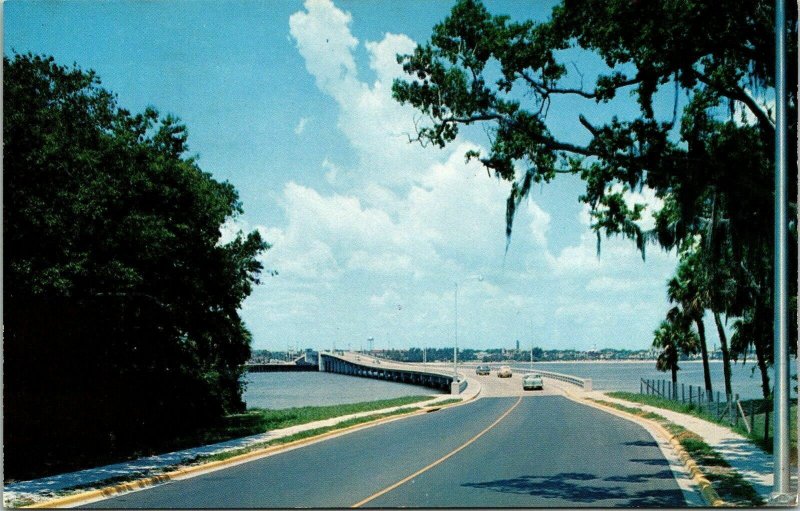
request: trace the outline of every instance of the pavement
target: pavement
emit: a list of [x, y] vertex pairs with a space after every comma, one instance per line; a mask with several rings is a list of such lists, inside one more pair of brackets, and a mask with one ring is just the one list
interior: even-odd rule
[[[768, 500], [772, 490], [774, 465], [772, 455], [767, 453], [744, 437], [721, 425], [692, 416], [668, 410], [610, 397], [599, 391], [582, 393], [585, 398], [600, 399], [658, 414], [670, 421], [702, 437], [704, 441], [723, 457], [764, 499]], [[795, 492], [797, 487], [797, 474], [795, 473], [792, 481]]]
[[[652, 436], [637, 424], [557, 395], [529, 392], [522, 396], [484, 397], [464, 406], [445, 407], [435, 413], [416, 414], [375, 427], [365, 428], [220, 470], [180, 479], [81, 506], [85, 508], [166, 509], [188, 508], [197, 509], [305, 508], [396, 507], [424, 508], [563, 507], [686, 507], [686, 497]], [[564, 427], [564, 424], [581, 424], [579, 428]]]
[[[105, 482], [126, 479], [149, 477], [166, 471], [199, 456], [211, 455], [256, 444], [290, 436], [304, 431], [331, 426], [350, 419], [387, 412], [412, 406], [429, 406], [456, 397], [449, 394], [435, 394], [433, 399], [424, 402], [347, 415], [285, 428], [273, 430], [260, 434], [208, 445], [93, 468], [31, 480], [15, 482], [3, 486], [3, 502], [7, 504], [18, 499], [30, 499], [37, 502], [51, 498], [58, 492], [80, 487], [85, 488], [102, 486]], [[476, 380], [467, 377], [468, 386], [458, 397], [465, 401], [473, 400], [481, 391], [481, 386]]]
[[[332, 425], [352, 418], [391, 411], [400, 406], [387, 409], [360, 413], [267, 432], [262, 434], [210, 445], [44, 478], [7, 484], [4, 488], [4, 502], [8, 503], [20, 498], [30, 498], [39, 501], [51, 498], [57, 492], [77, 487], [99, 487], [114, 479], [144, 477], [160, 473], [196, 457], [243, 447], [292, 435], [299, 432]], [[772, 457], [743, 437], [722, 426], [692, 416], [609, 397], [599, 391], [586, 392], [575, 386], [545, 378], [545, 391], [535, 393], [542, 396], [567, 395], [578, 400], [586, 398], [599, 399], [653, 412], [699, 435], [713, 448], [767, 500], [772, 488]], [[468, 386], [460, 396], [465, 402], [479, 397], [508, 397], [532, 394], [521, 389], [521, 374], [515, 372], [512, 378], [500, 379], [493, 373], [489, 376], [466, 375]], [[428, 406], [454, 397], [446, 394], [438, 394], [434, 399], [420, 404]], [[797, 479], [793, 477], [793, 488], [797, 488]]]

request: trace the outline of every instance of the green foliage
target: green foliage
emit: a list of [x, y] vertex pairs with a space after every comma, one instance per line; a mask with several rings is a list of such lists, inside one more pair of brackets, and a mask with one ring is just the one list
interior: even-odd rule
[[[118, 106], [114, 95], [102, 88], [96, 74], [58, 65], [53, 59], [31, 55], [4, 56], [4, 317], [6, 477], [17, 477], [57, 469], [60, 464], [103, 453], [110, 457], [123, 456], [158, 439], [242, 409], [240, 376], [250, 352], [250, 336], [237, 312], [240, 305], [258, 282], [262, 266], [256, 257], [269, 247], [256, 232], [241, 234], [227, 244], [220, 243], [220, 226], [243, 211], [233, 185], [216, 181], [187, 154], [187, 129], [171, 116], [161, 117], [152, 107], [134, 115]], [[50, 427], [50, 416], [58, 419], [59, 428]]]
[[653, 347], [662, 348], [655, 365], [659, 371], [671, 371], [673, 376], [673, 382], [677, 381], [677, 371], [681, 368], [677, 365], [681, 355], [696, 354], [700, 342], [698, 336], [691, 328], [690, 320], [685, 315], [678, 313], [662, 321], [659, 327], [654, 333]]

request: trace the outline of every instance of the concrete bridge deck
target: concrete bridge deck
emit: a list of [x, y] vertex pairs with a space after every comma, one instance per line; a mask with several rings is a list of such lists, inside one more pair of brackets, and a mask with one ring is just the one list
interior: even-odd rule
[[462, 373], [456, 380], [453, 370], [444, 366], [396, 362], [378, 358], [371, 355], [351, 352], [321, 352], [319, 356], [319, 370], [323, 371], [362, 377], [375, 378], [405, 383], [420, 385], [447, 391], [453, 394], [459, 394], [464, 391], [469, 383]]

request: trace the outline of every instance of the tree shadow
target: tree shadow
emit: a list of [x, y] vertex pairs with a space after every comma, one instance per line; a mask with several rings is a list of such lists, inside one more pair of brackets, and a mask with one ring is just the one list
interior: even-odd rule
[[[599, 507], [683, 507], [687, 505], [680, 489], [654, 489], [651, 485], [640, 491], [633, 491], [621, 485], [607, 485], [612, 482], [647, 484], [652, 479], [669, 479], [673, 477], [671, 471], [665, 470], [653, 474], [638, 476], [614, 476], [602, 479], [595, 475], [586, 473], [561, 473], [550, 476], [525, 475], [514, 478], [463, 484], [462, 486], [520, 495], [527, 495], [543, 499], [556, 499], [578, 504], [588, 504]], [[615, 500], [620, 502], [601, 502]]]
[[661, 458], [633, 458], [628, 461], [654, 466], [669, 466], [669, 462], [665, 459]]
[[640, 440], [636, 441], [631, 441], [622, 443], [622, 445], [630, 446], [651, 447], [658, 447], [658, 445], [655, 441], [649, 440], [651, 441], [643, 440]]
[[498, 492], [533, 496], [548, 499], [563, 499], [571, 502], [588, 503], [604, 500], [625, 498], [629, 494], [620, 486], [592, 486], [580, 483], [588, 481], [598, 480], [597, 476], [585, 473], [561, 473], [553, 476], [542, 476], [528, 475], [510, 479], [506, 479], [476, 483], [466, 483], [462, 486], [482, 489], [486, 489]]
[[671, 470], [667, 469], [655, 473], [641, 474], [635, 474], [624, 476], [613, 476], [605, 478], [604, 481], [617, 482], [643, 483], [655, 479], [673, 479], [674, 476]]

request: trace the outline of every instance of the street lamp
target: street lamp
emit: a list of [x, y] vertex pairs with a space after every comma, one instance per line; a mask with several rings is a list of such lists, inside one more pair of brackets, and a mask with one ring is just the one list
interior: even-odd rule
[[[455, 300], [455, 334], [454, 357], [454, 382], [458, 382], [457, 362], [458, 332], [458, 292], [459, 282], [455, 282], [455, 291], [454, 296]], [[469, 280], [474, 280], [483, 281], [483, 275], [472, 275], [461, 280], [461, 284]]]

